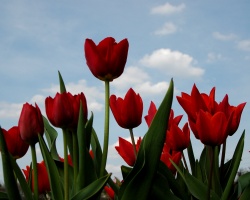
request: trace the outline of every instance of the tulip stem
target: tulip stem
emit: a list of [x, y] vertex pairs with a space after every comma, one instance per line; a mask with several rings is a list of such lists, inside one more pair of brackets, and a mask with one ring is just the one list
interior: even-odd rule
[[34, 174], [33, 177], [34, 175], [34, 184], [33, 182], [34, 186], [33, 184], [34, 190], [34, 199], [37, 200], [38, 200], [38, 178], [37, 163], [36, 152], [35, 148], [35, 144], [31, 144], [30, 147], [31, 145], [32, 162], [32, 166]]
[[188, 166], [186, 161], [184, 153], [182, 151], [182, 156], [184, 164], [185, 167], [188, 172], [189, 172]]
[[137, 155], [136, 146], [134, 138], [133, 129], [131, 128], [130, 130], [129, 128], [130, 134], [131, 139], [134, 152], [135, 156], [136, 159], [137, 157]]
[[61, 129], [63, 130], [63, 134], [64, 148], [64, 199], [67, 200], [69, 199], [69, 183], [68, 168], [68, 158], [67, 143], [67, 131], [65, 129]]
[[109, 103], [110, 90], [109, 81], [105, 81], [105, 113], [104, 130], [104, 134], [103, 151], [102, 159], [101, 163], [100, 174], [101, 177], [105, 175], [105, 172], [107, 157], [108, 152], [109, 136]]
[[208, 187], [207, 196], [207, 200], [210, 200], [210, 192], [212, 184], [213, 171], [214, 163], [214, 147], [207, 146], [209, 152], [207, 153], [209, 153], [210, 161], [210, 170], [209, 174]]
[[74, 185], [78, 184], [77, 183], [77, 177], [79, 169], [78, 158], [79, 160], [78, 155], [78, 145], [77, 134], [76, 132], [72, 132], [73, 138], [73, 161], [74, 177]]

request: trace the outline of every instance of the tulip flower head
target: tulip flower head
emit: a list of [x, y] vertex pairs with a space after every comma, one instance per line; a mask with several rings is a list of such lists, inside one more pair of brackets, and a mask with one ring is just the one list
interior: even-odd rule
[[110, 37], [108, 37], [104, 39], [97, 45], [90, 39], [86, 39], [84, 46], [86, 62], [90, 70], [95, 77], [103, 81], [113, 81], [113, 79], [117, 78], [123, 73], [127, 58], [129, 44], [127, 39], [124, 39], [118, 43], [116, 43], [114, 38]]
[[38, 142], [38, 134], [40, 134], [42, 136], [44, 132], [44, 127], [42, 115], [40, 110], [36, 103], [34, 108], [31, 104], [25, 103], [23, 106], [19, 120], [18, 125], [20, 133], [22, 139], [29, 144], [36, 144], [34, 143]]
[[[48, 174], [44, 161], [40, 162], [42, 163], [37, 163], [38, 177], [38, 190], [39, 194], [42, 194], [50, 191], [50, 184]], [[23, 172], [26, 178], [27, 183], [30, 180], [29, 175], [31, 174], [30, 171], [30, 167], [28, 166], [26, 166], [26, 169], [23, 169]], [[32, 184], [32, 191], [34, 191], [34, 179], [33, 175], [34, 173], [32, 169], [32, 180], [31, 178]]]
[[68, 128], [71, 123], [73, 122], [74, 118], [74, 110], [71, 99], [72, 94], [68, 93], [65, 92], [61, 94], [59, 93], [58, 92], [54, 98], [48, 97], [45, 100], [45, 107], [47, 116], [52, 125], [59, 128]]
[[[133, 144], [128, 141], [120, 137], [119, 138], [119, 146], [115, 146], [115, 148], [120, 155], [129, 166], [134, 166], [136, 159], [133, 149]], [[136, 146], [136, 151], [138, 152], [141, 142], [141, 137], [138, 138]]]
[[136, 127], [140, 125], [142, 120], [143, 106], [143, 102], [139, 94], [136, 94], [132, 88], [130, 88], [125, 96], [125, 98], [123, 99], [119, 97], [118, 98], [114, 95], [110, 95], [110, 107], [113, 114], [119, 126], [126, 129], [131, 129]]
[[23, 140], [22, 140], [18, 126], [13, 126], [12, 128], [7, 131], [3, 129], [2, 129], [5, 140], [7, 147], [8, 150], [11, 155], [16, 159], [18, 159], [24, 156], [28, 150], [29, 146], [30, 145]]

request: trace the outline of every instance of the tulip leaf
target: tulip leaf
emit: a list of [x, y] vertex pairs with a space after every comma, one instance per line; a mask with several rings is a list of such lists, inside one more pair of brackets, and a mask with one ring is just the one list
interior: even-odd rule
[[8, 200], [9, 199], [7, 193], [1, 192], [0, 193], [0, 200]]
[[1, 126], [0, 128], [0, 145], [2, 160], [2, 164], [4, 180], [5, 185], [6, 189], [9, 199], [13, 199], [17, 200], [21, 199], [17, 184], [13, 171], [11, 163], [10, 156], [9, 152], [8, 152], [4, 137]]
[[94, 164], [96, 171], [97, 175], [101, 174], [100, 173], [100, 165], [102, 157], [102, 150], [96, 133], [94, 129], [92, 127], [91, 142], [91, 147], [93, 152], [94, 158], [93, 157]]
[[239, 167], [242, 156], [242, 154], [244, 146], [245, 131], [243, 131], [241, 138], [239, 140], [234, 153], [230, 167], [230, 169], [229, 169], [231, 173], [226, 186], [222, 195], [221, 200], [225, 200], [229, 197], [233, 183]]
[[250, 172], [246, 172], [248, 173], [241, 175], [238, 179], [238, 195], [240, 195], [245, 188], [249, 186], [250, 186]]
[[40, 148], [42, 153], [43, 158], [45, 162], [49, 177], [50, 184], [52, 197], [54, 199], [63, 199], [63, 188], [58, 170], [54, 160], [53, 160], [45, 143], [43, 139], [40, 135], [38, 135]]
[[248, 185], [243, 191], [243, 192], [239, 197], [238, 199], [243, 200], [249, 200], [250, 194], [250, 185]]
[[50, 125], [47, 119], [43, 116], [43, 118], [45, 134], [48, 146], [51, 153], [52, 158], [56, 160], [59, 160], [59, 156], [56, 148], [56, 139], [58, 135], [57, 131]]
[[173, 96], [173, 80], [171, 80], [168, 91], [167, 92], [154, 118], [147, 132], [142, 141], [141, 145], [139, 149], [137, 160], [134, 167], [127, 177], [124, 181], [120, 189], [119, 195], [119, 199], [125, 200], [136, 199], [147, 199], [150, 193], [150, 190], [153, 184], [154, 177], [157, 171], [160, 160], [160, 158], [165, 140], [169, 116], [172, 104]]
[[[78, 123], [77, 134], [79, 149], [79, 171], [77, 179], [77, 186], [76, 191], [78, 191], [82, 189], [88, 185], [92, 182], [97, 179], [96, 170], [95, 172], [93, 161], [90, 155], [87, 140], [90, 140], [91, 136], [90, 134], [91, 134], [90, 129], [91, 130], [88, 126], [88, 130], [86, 129], [85, 125], [84, 116], [82, 108], [82, 103], [80, 103], [80, 107]], [[89, 131], [90, 133], [86, 132]], [[89, 134], [90, 136], [86, 135]]]
[[130, 172], [131, 172], [132, 168], [127, 166], [122, 165], [121, 167], [122, 177], [123, 175], [123, 180], [126, 179], [126, 178]]
[[190, 143], [187, 149], [189, 160], [192, 173], [193, 174], [195, 174], [196, 173], [195, 168], [196, 170], [195, 165], [195, 158], [193, 150], [191, 140]]
[[60, 93], [66, 92], [66, 88], [62, 77], [60, 71], [58, 71], [59, 79], [60, 89]]
[[86, 146], [89, 151], [90, 149], [91, 137], [92, 133], [93, 123], [93, 114], [91, 111], [91, 116], [87, 122], [85, 127], [86, 129]]
[[85, 200], [93, 198], [94, 199], [93, 197], [96, 196], [100, 195], [101, 191], [102, 193], [103, 188], [106, 184], [111, 175], [112, 174], [108, 174], [94, 181], [90, 184], [78, 192], [71, 200]]
[[[33, 199], [31, 190], [30, 189], [29, 185], [26, 180], [20, 168], [16, 162], [16, 161], [11, 155], [10, 158], [11, 164], [15, 173], [16, 177], [18, 180], [20, 184], [20, 186], [22, 189], [24, 195], [26, 199]], [[32, 171], [31, 169], [30, 172]], [[29, 177], [31, 177], [30, 175]]]

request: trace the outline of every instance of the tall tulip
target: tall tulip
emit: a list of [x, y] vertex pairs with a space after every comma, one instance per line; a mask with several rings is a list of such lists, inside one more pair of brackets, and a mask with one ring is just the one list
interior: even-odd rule
[[117, 78], [123, 73], [127, 58], [129, 44], [127, 39], [124, 39], [118, 43], [116, 43], [114, 38], [110, 37], [108, 37], [104, 39], [97, 45], [90, 39], [86, 39], [84, 44], [85, 56], [87, 64], [90, 70], [95, 77], [103, 81], [111, 81], [116, 78]]
[[110, 95], [110, 107], [113, 114], [119, 126], [126, 129], [131, 129], [136, 127], [140, 125], [142, 120], [143, 106], [143, 102], [139, 94], [136, 94], [132, 88], [130, 88], [125, 96], [125, 98], [123, 99], [119, 97], [118, 98], [114, 95]]
[[24, 156], [28, 150], [29, 146], [29, 144], [27, 143], [21, 138], [20, 133], [18, 126], [14, 126], [7, 131], [3, 129], [2, 129], [5, 140], [7, 147], [8, 150], [11, 155], [16, 159], [18, 159]]
[[58, 92], [54, 98], [48, 97], [45, 100], [45, 107], [47, 116], [52, 125], [56, 126], [54, 127], [64, 128], [68, 128], [71, 123], [72, 123], [74, 115], [74, 110], [72, 105], [71, 98], [72, 94], [68, 93], [65, 92], [61, 94], [59, 93]]
[[[40, 162], [42, 163], [37, 163], [38, 177], [38, 190], [39, 194], [42, 194], [50, 191], [50, 184], [48, 174], [44, 161]], [[25, 176], [27, 181], [30, 179], [29, 176], [31, 174], [32, 174], [32, 180], [31, 178], [32, 184], [32, 191], [34, 191], [34, 173], [32, 169], [32, 173], [30, 173], [30, 167], [28, 166], [26, 166], [26, 169], [23, 169], [23, 172]]]
[[25, 103], [23, 106], [19, 120], [18, 125], [20, 132], [21, 138], [25, 141], [30, 144], [34, 144], [38, 142], [38, 134], [40, 134], [42, 136], [44, 132], [44, 127], [42, 115], [40, 110], [36, 103], [34, 108], [31, 104]]

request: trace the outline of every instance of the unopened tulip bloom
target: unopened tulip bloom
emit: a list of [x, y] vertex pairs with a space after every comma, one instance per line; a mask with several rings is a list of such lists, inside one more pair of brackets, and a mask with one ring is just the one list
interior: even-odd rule
[[90, 39], [86, 39], [84, 46], [86, 62], [90, 70], [95, 77], [103, 81], [111, 81], [116, 78], [117, 78], [123, 73], [124, 69], [127, 59], [129, 44], [127, 39], [124, 39], [118, 43], [116, 43], [114, 38], [110, 37], [108, 37], [104, 39], [97, 45]]
[[44, 132], [44, 127], [42, 115], [40, 110], [36, 103], [34, 108], [31, 104], [25, 103], [23, 106], [19, 120], [18, 125], [21, 137], [24, 141], [30, 144], [36, 144], [34, 143], [38, 142], [38, 134], [40, 134], [42, 136]]
[[[44, 161], [40, 162], [42, 163], [37, 163], [38, 177], [38, 190], [39, 194], [42, 194], [50, 191], [50, 184], [48, 174]], [[29, 175], [31, 174], [30, 171], [30, 167], [28, 166], [27, 165], [25, 170], [24, 168], [23, 170], [27, 183], [29, 180]], [[32, 171], [32, 187], [32, 191], [34, 191], [34, 184], [33, 169]]]
[[[133, 148], [133, 145], [128, 141], [120, 137], [119, 138], [119, 146], [115, 146], [115, 148], [120, 155], [129, 166], [134, 166], [136, 159]], [[137, 141], [136, 147], [136, 151], [138, 152], [141, 142], [142, 141], [140, 137]]]
[[86, 123], [87, 119], [87, 115], [88, 113], [87, 106], [87, 102], [84, 94], [82, 93], [76, 95], [72, 95], [69, 93], [68, 93], [71, 99], [71, 102], [73, 106], [73, 114], [74, 112], [73, 120], [69, 126], [71, 129], [75, 130], [77, 129], [79, 114], [80, 106], [80, 102], [82, 102], [82, 108], [84, 120]]
[[109, 186], [105, 186], [104, 189], [106, 193], [107, 193], [110, 198], [110, 199], [114, 200], [115, 198], [115, 194], [114, 190], [110, 187]]
[[110, 107], [113, 114], [119, 126], [126, 129], [131, 129], [136, 127], [140, 125], [142, 120], [143, 106], [143, 102], [139, 94], [136, 94], [132, 88], [130, 88], [125, 96], [125, 98], [123, 99], [119, 97], [118, 98], [114, 95], [110, 95]]
[[73, 106], [71, 100], [71, 94], [65, 92], [61, 94], [59, 93], [58, 92], [54, 98], [48, 97], [45, 100], [45, 107], [47, 116], [52, 125], [59, 128], [68, 128], [71, 123], [72, 123], [74, 115], [74, 111]]
[[5, 140], [7, 147], [8, 150], [11, 155], [16, 159], [18, 159], [24, 156], [28, 150], [29, 146], [30, 145], [23, 140], [22, 140], [18, 126], [14, 126], [7, 131], [3, 129], [2, 129]]

